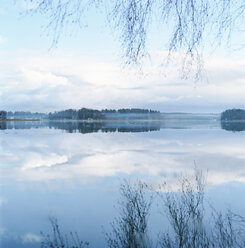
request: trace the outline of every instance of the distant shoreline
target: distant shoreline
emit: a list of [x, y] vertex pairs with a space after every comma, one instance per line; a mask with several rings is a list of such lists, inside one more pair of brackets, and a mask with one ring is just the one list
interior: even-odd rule
[[23, 122], [30, 121], [42, 121], [39, 119], [0, 119], [0, 122], [11, 122], [16, 121], [14, 122], [19, 121]]
[[[206, 121], [210, 121], [210, 120], [202, 119], [181, 119], [175, 118], [177, 119], [172, 118], [170, 119], [105, 119], [87, 120], [71, 120], [67, 119], [61, 120], [53, 120], [43, 119], [45, 120], [37, 119], [10, 119], [0, 120], [0, 122], [75, 122], [92, 123], [111, 122], [167, 122], [187, 122], [194, 121], [199, 122]], [[234, 121], [225, 121], [228, 122], [236, 122]], [[218, 121], [216, 120], [212, 120], [213, 121]]]
[[61, 118], [61, 117], [56, 119], [54, 118], [51, 119], [47, 118], [28, 118], [30, 119], [22, 118], [5, 118], [7, 119], [0, 118], [0, 122], [44, 122], [81, 122], [91, 123], [110, 122], [166, 122], [164, 121], [173, 122], [186, 122], [193, 121], [220, 120], [220, 115], [218, 114], [212, 114], [180, 113], [161, 113], [158, 115], [153, 114], [148, 115], [142, 114], [132, 114], [124, 115], [126, 114], [109, 115], [105, 118], [83, 118], [85, 119]]

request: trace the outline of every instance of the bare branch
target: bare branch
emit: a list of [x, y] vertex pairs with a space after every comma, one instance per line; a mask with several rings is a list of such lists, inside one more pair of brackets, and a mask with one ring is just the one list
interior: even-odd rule
[[[28, 11], [30, 14], [39, 13], [47, 16], [47, 22], [46, 27], [53, 32], [53, 39], [52, 46], [56, 46], [65, 28], [69, 26], [82, 27], [85, 19], [85, 14], [93, 7], [103, 7], [108, 6], [108, 19], [109, 19], [114, 31], [119, 32], [125, 64], [130, 65], [139, 65], [148, 54], [149, 44], [148, 46], [150, 28], [156, 24], [163, 30], [170, 30], [167, 37], [162, 37], [167, 34], [159, 32], [159, 40], [168, 40], [167, 45], [163, 44], [163, 49], [169, 50], [169, 58], [175, 51], [184, 55], [182, 62], [182, 76], [187, 79], [193, 70], [197, 73], [193, 74], [198, 79], [202, 70], [203, 66], [202, 52], [205, 47], [213, 49], [222, 44], [229, 44], [232, 36], [235, 31], [244, 32], [245, 5], [243, 0], [125, 0], [112, 0], [108, 1], [104, 0], [24, 0], [28, 3], [32, 3], [36, 7]], [[241, 41], [241, 48], [244, 48], [244, 41]], [[158, 15], [158, 21], [154, 20]]]

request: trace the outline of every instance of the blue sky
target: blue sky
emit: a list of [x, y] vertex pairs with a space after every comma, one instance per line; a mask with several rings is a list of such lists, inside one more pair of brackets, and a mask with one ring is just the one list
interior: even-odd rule
[[[48, 35], [46, 30], [41, 26], [47, 23], [45, 17], [37, 15], [31, 16], [20, 15], [26, 8], [24, 1], [20, 0], [15, 5], [13, 1], [3, 1], [0, 11], [0, 108], [8, 110], [23, 110], [47, 112], [67, 108], [78, 108], [82, 107], [97, 108], [145, 107], [160, 110], [166, 112], [174, 111], [189, 112], [219, 112], [227, 108], [238, 107], [244, 108], [245, 78], [245, 63], [244, 50], [220, 49], [211, 54], [205, 54], [206, 76], [203, 81], [195, 83], [193, 79], [181, 80], [178, 69], [174, 63], [167, 68], [161, 65], [166, 52], [161, 44], [167, 41], [158, 40], [159, 30], [151, 30], [150, 49], [151, 59], [142, 67], [143, 75], [134, 68], [122, 68], [121, 47], [117, 37], [108, 26], [103, 15], [98, 11], [93, 11], [88, 14], [84, 25], [88, 27], [81, 30], [66, 29], [59, 41], [57, 48], [49, 49], [52, 42], [52, 32]], [[244, 33], [238, 33], [234, 40], [234, 45], [244, 37]], [[181, 56], [176, 52], [177, 60]]]

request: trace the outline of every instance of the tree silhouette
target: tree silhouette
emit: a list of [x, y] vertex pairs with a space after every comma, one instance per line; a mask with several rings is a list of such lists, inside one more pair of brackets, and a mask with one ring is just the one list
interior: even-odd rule
[[[168, 41], [167, 45], [162, 48], [167, 49], [170, 55], [176, 52], [180, 52], [185, 56], [182, 65], [184, 71], [188, 70], [195, 63], [201, 66], [201, 60], [202, 48], [206, 45], [218, 46], [229, 42], [234, 31], [244, 32], [244, 23], [245, 4], [243, 0], [109, 0], [24, 0], [35, 7], [29, 10], [32, 13], [40, 13], [46, 15], [48, 20], [47, 27], [53, 29], [53, 45], [56, 45], [65, 26], [73, 25], [81, 27], [87, 11], [94, 7], [101, 9], [107, 9], [106, 13], [114, 30], [120, 32], [120, 40], [126, 64], [138, 64], [148, 53], [148, 48], [147, 43], [151, 26], [157, 23], [163, 32], [159, 32], [159, 40], [165, 35]], [[239, 44], [244, 47], [243, 41]]]

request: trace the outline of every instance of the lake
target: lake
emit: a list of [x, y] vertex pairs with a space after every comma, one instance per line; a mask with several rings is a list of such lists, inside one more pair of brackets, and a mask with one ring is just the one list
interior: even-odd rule
[[[40, 247], [40, 231], [47, 233], [52, 232], [48, 217], [53, 216], [57, 217], [61, 228], [64, 233], [76, 231], [83, 240], [89, 241], [92, 247], [106, 247], [104, 231], [110, 231], [110, 224], [118, 214], [117, 207], [117, 202], [120, 197], [118, 191], [120, 183], [125, 179], [135, 180], [140, 179], [154, 185], [166, 181], [173, 190], [176, 184], [179, 173], [193, 173], [194, 166], [207, 173], [207, 196], [217, 209], [223, 210], [229, 207], [237, 213], [245, 216], [245, 155], [244, 151], [245, 143], [245, 135], [243, 124], [221, 125], [217, 118], [191, 120], [176, 120], [170, 118], [164, 121], [132, 121], [126, 122], [114, 121], [105, 123], [97, 122], [0, 122], [0, 241], [1, 247]], [[156, 233], [161, 231], [164, 227], [159, 211], [155, 205], [150, 218], [151, 231]]]

